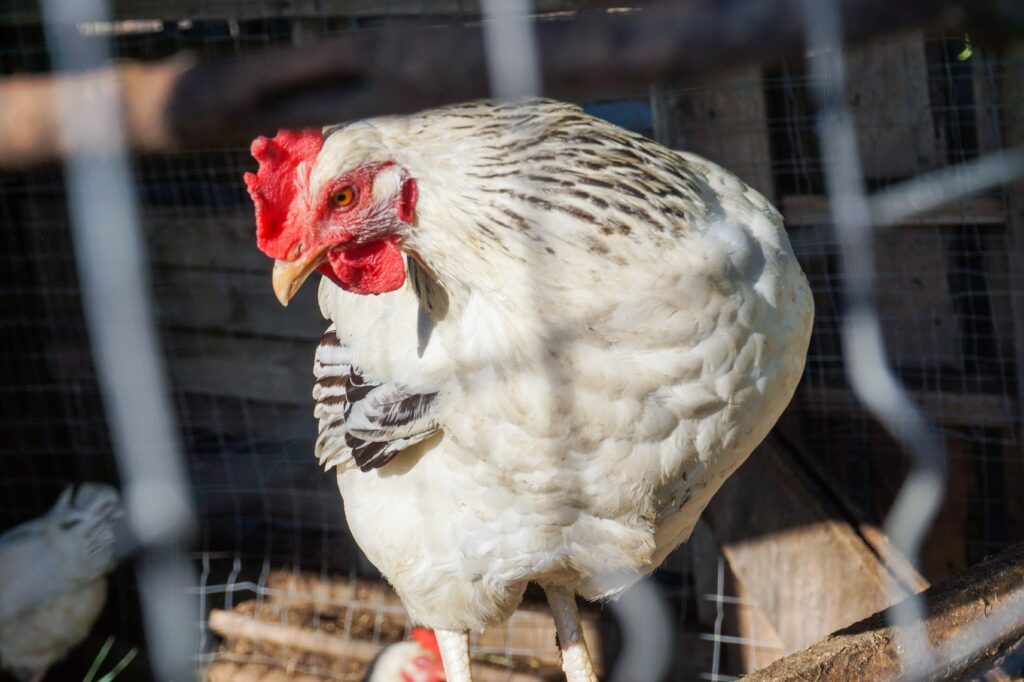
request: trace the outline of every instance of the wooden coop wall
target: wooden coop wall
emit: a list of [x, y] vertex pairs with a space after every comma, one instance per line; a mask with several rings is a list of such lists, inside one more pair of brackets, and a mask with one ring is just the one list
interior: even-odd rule
[[[838, 327], [840, 289], [804, 63], [751, 67], [695, 87], [657, 87], [650, 100], [656, 138], [718, 161], [774, 200], [786, 217], [793, 243], [815, 291], [817, 318], [808, 371], [782, 424], [783, 441], [770, 443], [722, 490], [688, 549], [669, 558], [665, 575], [693, 573], [694, 611], [681, 616], [680, 648], [693, 653], [712, 629], [723, 643], [718, 670], [733, 674], [752, 670], [886, 605], [882, 577], [895, 573], [910, 592], [958, 571], [1024, 535], [1024, 465], [1020, 434], [1024, 379], [1024, 185], [952, 204], [885, 231], [876, 247], [880, 310], [892, 362], [931, 422], [941, 429], [950, 455], [950, 490], [924, 547], [920, 576], [889, 551], [878, 527], [907, 471], [906, 458], [860, 409], [843, 375]], [[270, 289], [269, 261], [254, 248], [252, 210], [239, 176], [254, 165], [245, 150], [183, 153], [137, 160], [143, 226], [148, 240], [156, 312], [204, 527], [201, 547], [212, 559], [242, 560], [243, 572], [215, 567], [205, 579], [212, 583], [260, 577], [243, 574], [285, 564], [359, 574], [371, 573], [347, 538], [334, 482], [312, 465], [311, 352], [325, 325], [316, 307], [315, 287], [306, 286], [287, 309], [278, 306]], [[976, 52], [959, 63], [957, 39], [914, 32], [850, 51], [848, 101], [855, 114], [864, 171], [871, 190], [989, 151], [1024, 144], [1024, 55]], [[118, 57], [153, 59], [190, 47], [205, 58], [219, 58], [401, 17], [473, 17], [473, 3], [461, 0], [374, 2], [319, 0], [315, 3], [123, 1], [114, 4], [120, 17], [194, 22], [162, 41], [141, 36], [118, 39]], [[46, 313], [39, 332], [47, 351], [32, 354], [33, 368], [76, 390], [58, 399], [81, 420], [47, 450], [109, 457], [107, 439], [90, 431], [103, 417], [70, 268], [71, 251], [57, 178], [46, 175], [28, 181], [49, 186], [4, 215], [12, 224], [53, 229], [48, 253], [23, 266]], [[84, 477], [115, 477], [109, 460], [104, 464], [58, 464]], [[38, 20], [25, 12], [18, 39], [43, 46]], [[537, 7], [549, 12], [619, 3], [540, 0]], [[694, 679], [713, 665], [701, 648], [678, 679]], [[44, 465], [27, 463], [10, 481], [42, 481]], [[20, 398], [4, 393], [9, 414], [28, 409]], [[45, 70], [45, 58], [34, 55], [27, 70]], [[286, 527], [271, 539], [270, 525]]]
[[[794, 506], [779, 495], [755, 498], [767, 515], [758, 543], [722, 510], [745, 499], [742, 476], [711, 506], [708, 535], [689, 550], [699, 556], [680, 560], [696, 572], [697, 627], [710, 628], [724, 614], [717, 636], [734, 645], [722, 648], [720, 669], [738, 673], [755, 669], [887, 605], [885, 576], [896, 571], [909, 593], [956, 572], [1024, 535], [1024, 505], [1016, 494], [1024, 480], [1019, 434], [1022, 300], [1020, 191], [981, 196], [943, 207], [880, 234], [876, 250], [880, 311], [891, 361], [930, 420], [943, 433], [950, 456], [950, 489], [923, 550], [920, 576], [887, 551], [879, 526], [908, 470], [906, 456], [862, 411], [844, 378], [838, 329], [841, 285], [836, 276], [837, 247], [831, 233], [804, 63], [750, 68], [694, 88], [658, 87], [650, 100], [655, 135], [662, 141], [716, 159], [776, 202], [786, 218], [792, 240], [815, 291], [817, 319], [807, 374], [782, 425], [784, 435], [804, 450], [798, 465], [777, 452], [762, 451], [747, 469], [776, 478], [803, 491], [807, 504]], [[182, 421], [196, 440], [286, 440], [288, 474], [250, 482], [251, 499], [237, 503], [271, 519], [289, 513], [312, 532], [327, 519], [335, 531], [343, 527], [330, 479], [306, 464], [313, 430], [306, 385], [295, 378], [310, 375], [311, 348], [324, 327], [310, 286], [286, 310], [271, 298], [267, 261], [252, 246], [251, 209], [245, 199], [228, 205], [196, 208], [149, 206], [145, 214], [162, 328]], [[1021, 140], [1012, 118], [1020, 113], [1020, 63], [978, 49], [966, 62], [954, 62], [954, 40], [916, 31], [850, 51], [848, 102], [855, 113], [864, 173], [871, 191]], [[197, 459], [203, 488], [245, 496], [236, 466], [222, 458]], [[730, 597], [723, 611], [700, 597], [702, 587]], [[295, 505], [295, 495], [314, 489], [321, 504]], [[800, 579], [779, 575], [778, 566], [788, 556]], [[335, 568], [353, 562], [351, 547], [330, 559]], [[250, 163], [243, 153], [229, 157], [226, 167], [243, 168]], [[724, 583], [706, 572], [724, 556]], [[801, 466], [825, 477], [827, 484], [801, 478]], [[695, 656], [693, 675], [708, 670], [709, 661]], [[317, 18], [311, 28], [341, 20]], [[237, 455], [252, 456], [243, 445]]]
[[[840, 331], [842, 282], [837, 277], [838, 248], [833, 234], [815, 134], [806, 63], [790, 61], [779, 65], [747, 69], [700, 87], [656, 89], [652, 100], [657, 138], [671, 146], [695, 151], [716, 160], [773, 199], [786, 218], [789, 235], [815, 292], [816, 319], [807, 371], [794, 400], [778, 428], [786, 445], [767, 443], [718, 494], [706, 515], [713, 540], [692, 548], [710, 558], [721, 551], [735, 596], [727, 610], [738, 646], [728, 650], [730, 673], [746, 673], [888, 605], [884, 577], [895, 574], [907, 593], [943, 579], [1024, 537], [1024, 454], [1021, 449], [1022, 370], [1024, 366], [1024, 268], [1021, 258], [1024, 185], [952, 203], [879, 233], [875, 249], [879, 312], [890, 362], [931, 424], [940, 430], [949, 453], [949, 489], [922, 549], [920, 575], [893, 553], [879, 527], [908, 471], [907, 457], [858, 404], [844, 375]], [[848, 50], [846, 100], [854, 115], [862, 166], [869, 192], [938, 168], [1024, 142], [1024, 53], [999, 54], [977, 48], [962, 60], [963, 34], [950, 29], [950, 34], [908, 33]]]

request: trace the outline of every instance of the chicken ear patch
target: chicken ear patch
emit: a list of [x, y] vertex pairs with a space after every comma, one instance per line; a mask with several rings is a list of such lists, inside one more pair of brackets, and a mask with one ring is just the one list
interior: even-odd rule
[[244, 179], [255, 206], [258, 248], [272, 258], [285, 259], [293, 245], [299, 241], [311, 209], [306, 203], [306, 191], [315, 160], [323, 144], [323, 137], [319, 129], [302, 129], [294, 131], [281, 129], [274, 138], [259, 137], [251, 144], [251, 153], [259, 163], [258, 173], [245, 173]]
[[415, 209], [418, 196], [418, 191], [416, 182], [413, 178], [409, 178], [404, 181], [402, 186], [398, 211], [399, 219], [406, 223], [412, 223], [415, 218]]

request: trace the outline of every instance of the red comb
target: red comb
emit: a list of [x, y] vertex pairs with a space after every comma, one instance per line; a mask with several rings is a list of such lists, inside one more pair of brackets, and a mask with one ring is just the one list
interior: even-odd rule
[[319, 129], [303, 129], [295, 131], [281, 129], [274, 138], [259, 137], [251, 144], [251, 153], [259, 163], [258, 173], [245, 173], [244, 179], [255, 206], [258, 248], [272, 258], [285, 259], [290, 249], [302, 235], [303, 217], [308, 217], [308, 209], [302, 196], [316, 157], [323, 144], [323, 137]]
[[411, 638], [421, 645], [424, 648], [432, 652], [436, 657], [438, 662], [442, 662], [442, 658], [438, 641], [433, 631], [429, 629], [421, 628], [413, 628], [410, 634]]

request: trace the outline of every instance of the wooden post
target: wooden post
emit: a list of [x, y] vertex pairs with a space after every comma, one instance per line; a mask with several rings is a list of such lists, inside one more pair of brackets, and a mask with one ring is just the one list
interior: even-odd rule
[[[1016, 445], [1006, 450], [1016, 455], [1007, 458], [1007, 482], [1011, 490], [1015, 490], [1020, 501], [1020, 485], [1024, 483], [1024, 387], [1024, 178], [1011, 185], [1007, 194], [1008, 244], [1010, 299], [1013, 323], [1013, 345], [1017, 387], [1016, 434]], [[1005, 147], [1024, 147], [1024, 45], [1018, 44], [1007, 52], [1003, 65], [1002, 95], [999, 107], [1003, 114], [1003, 130]], [[1010, 505], [1011, 530], [1015, 528], [1017, 538], [1024, 529], [1024, 504]]]
[[[927, 609], [925, 626], [937, 663], [926, 680], [976, 679], [1009, 651], [1024, 643], [1024, 543], [1020, 543], [924, 593]], [[877, 613], [747, 677], [748, 682], [813, 682], [829, 680], [898, 680], [902, 670], [899, 641], [908, 634], [888, 626], [884, 613]]]

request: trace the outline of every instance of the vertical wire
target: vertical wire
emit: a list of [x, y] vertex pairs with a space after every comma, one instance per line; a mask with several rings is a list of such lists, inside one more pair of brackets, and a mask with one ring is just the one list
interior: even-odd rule
[[[540, 95], [540, 70], [535, 31], [532, 15], [532, 0], [481, 0], [480, 5], [484, 45], [491, 96], [499, 100], [512, 100]], [[534, 310], [539, 311], [544, 298], [534, 272]], [[511, 624], [514, 619], [514, 613], [506, 627], [505, 636], [506, 648], [511, 646]], [[516, 132], [526, 138], [532, 133], [529, 126], [520, 126]], [[471, 635], [470, 647], [472, 652], [477, 649], [477, 640]], [[558, 377], [554, 373], [549, 379], [550, 385], [557, 385]], [[533, 268], [533, 262], [528, 256], [525, 261]], [[532, 218], [536, 220], [538, 216], [534, 214]]]
[[[912, 466], [886, 520], [885, 529], [896, 547], [918, 566], [920, 546], [945, 494], [946, 449], [901, 385], [888, 364], [878, 311], [875, 304], [872, 220], [861, 169], [852, 116], [844, 100], [844, 62], [842, 53], [840, 16], [835, 0], [804, 0], [804, 10], [809, 50], [818, 55], [809, 62], [813, 91], [818, 108], [817, 125], [832, 218], [841, 252], [840, 273], [845, 292], [842, 326], [842, 343], [847, 375], [854, 392], [869, 412], [910, 455]], [[923, 622], [925, 611], [923, 601], [916, 595], [899, 602], [901, 594], [891, 575], [887, 586], [896, 605], [887, 611], [887, 619], [894, 626], [902, 654], [903, 672], [908, 679], [919, 679], [935, 667]]]
[[[100, 92], [66, 80], [56, 89], [62, 135], [72, 139], [91, 135], [98, 151], [74, 155], [65, 160], [71, 224], [85, 315], [122, 484], [128, 520], [142, 551], [136, 566], [150, 659], [158, 678], [182, 680], [192, 678], [199, 617], [194, 600], [184, 598], [189, 586], [196, 584], [193, 568], [178, 547], [194, 525], [184, 465], [161, 363], [152, 312], [151, 294], [121, 120], [119, 85], [112, 74]], [[105, 0], [45, 0], [42, 5], [46, 36], [56, 72], [104, 66], [110, 55], [106, 36], [84, 38], [76, 30], [84, 22], [109, 20], [110, 12]]]
[[[532, 0], [481, 0], [485, 49], [492, 96], [504, 100], [540, 95], [542, 88], [539, 52], [532, 12]], [[609, 680], [660, 679], [670, 666], [672, 622], [660, 591], [650, 580], [640, 580], [611, 603], [611, 608], [624, 632], [624, 646], [618, 663]], [[551, 367], [551, 385], [565, 400], [555, 400], [556, 405], [571, 404], [570, 391], [571, 377], [562, 377], [556, 367]], [[525, 135], [532, 134], [528, 123], [520, 132]], [[543, 302], [546, 296], [538, 289], [537, 302]]]
[[511, 99], [538, 95], [541, 91], [541, 77], [539, 56], [534, 24], [532, 17], [532, 0], [481, 0], [481, 11], [484, 19], [483, 31], [489, 79], [493, 96], [499, 99]]

